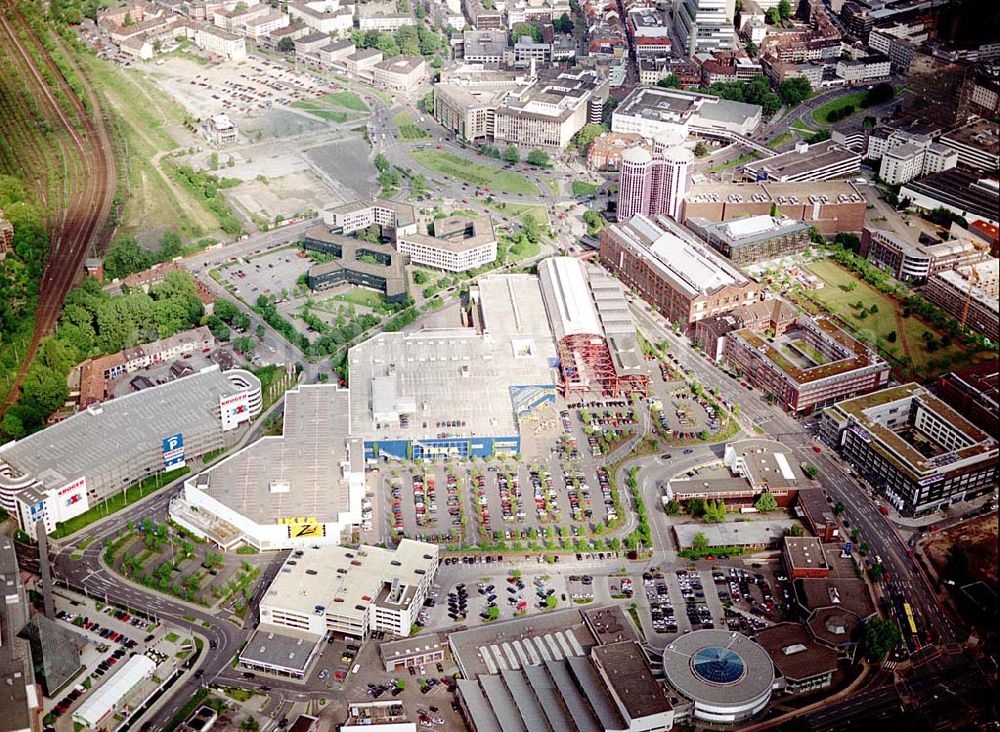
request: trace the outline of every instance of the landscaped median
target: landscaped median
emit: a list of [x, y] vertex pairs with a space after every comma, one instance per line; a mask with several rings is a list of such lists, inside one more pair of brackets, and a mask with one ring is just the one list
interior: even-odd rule
[[54, 539], [60, 539], [71, 535], [91, 524], [113, 514], [151, 494], [166, 485], [190, 472], [189, 468], [185, 467], [173, 471], [148, 477], [136, 485], [101, 502], [97, 505], [85, 512], [64, 522], [59, 523], [54, 531], [49, 536]]

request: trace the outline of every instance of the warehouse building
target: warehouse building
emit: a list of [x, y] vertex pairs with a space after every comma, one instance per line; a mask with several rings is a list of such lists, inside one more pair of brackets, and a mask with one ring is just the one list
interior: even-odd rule
[[844, 457], [871, 486], [883, 493], [887, 500], [905, 515], [927, 515], [946, 505], [987, 493], [995, 488], [999, 450], [997, 439], [972, 423], [921, 386], [910, 383], [839, 403], [824, 411], [821, 434], [825, 440], [841, 450]]
[[694, 723], [733, 724], [747, 720], [764, 709], [770, 701], [774, 676], [774, 667], [766, 651], [744, 635], [723, 630], [705, 629], [679, 636], [665, 647], [663, 653], [663, 671], [668, 684], [688, 703], [685, 718], [676, 720]]
[[836, 326], [829, 318], [800, 316], [795, 326], [779, 337], [767, 338], [748, 329], [736, 331], [726, 336], [723, 357], [744, 378], [773, 397], [791, 414], [809, 414], [816, 408], [830, 405], [839, 400], [881, 389], [888, 383], [890, 367], [877, 353]]
[[213, 365], [196, 374], [92, 406], [48, 428], [0, 447], [0, 506], [17, 517], [22, 530], [33, 536], [37, 520], [42, 519], [47, 533], [54, 531], [57, 524], [79, 515], [147, 477], [184, 467], [185, 457], [195, 457], [234, 443], [238, 436], [233, 431], [259, 413], [262, 403], [260, 381], [248, 371], [235, 369], [222, 373]]
[[815, 181], [856, 175], [860, 172], [861, 154], [830, 140], [810, 145], [804, 142], [797, 143], [792, 151], [748, 163], [743, 167], [745, 180], [758, 182], [768, 180], [793, 183]]
[[614, 397], [633, 393], [645, 395], [648, 387], [648, 375], [642, 372], [643, 356], [621, 284], [601, 272], [586, 273], [582, 261], [572, 257], [552, 257], [542, 261], [538, 267], [542, 296], [557, 348], [560, 368], [560, 389], [563, 394], [591, 391]]
[[712, 223], [702, 218], [688, 218], [685, 222], [690, 229], [735, 264], [742, 266], [803, 252], [810, 242], [811, 226], [804, 222], [764, 214], [727, 222]]
[[111, 678], [92, 692], [73, 714], [73, 723], [81, 725], [85, 728], [96, 729], [127, 701], [129, 696], [147, 679], [152, 677], [157, 664], [147, 656], [136, 654], [129, 658]]
[[709, 547], [739, 547], [745, 551], [760, 551], [779, 546], [786, 530], [798, 525], [797, 521], [785, 519], [778, 520], [739, 522], [706, 525], [693, 523], [683, 524], [676, 524], [672, 527], [677, 544], [681, 550], [693, 548], [695, 544], [695, 537], [699, 534], [704, 535]]
[[858, 232], [864, 227], [867, 202], [851, 181], [811, 181], [804, 183], [782, 183], [769, 181], [758, 183], [697, 183], [686, 193], [683, 210], [683, 221], [699, 218], [712, 222], [728, 221], [748, 217], [774, 215], [801, 221], [816, 228], [822, 235], [830, 237], [842, 232]]
[[726, 312], [760, 299], [760, 287], [737, 268], [701, 244], [693, 237], [662, 216], [654, 220], [637, 214], [627, 221], [606, 227], [601, 231], [600, 262], [615, 274], [624, 285], [635, 290], [669, 320], [686, 330], [699, 320]]
[[537, 278], [529, 275], [492, 275], [481, 279], [471, 294], [474, 327], [437, 329], [404, 333], [382, 333], [349, 349], [351, 432], [363, 438], [366, 460], [387, 457], [415, 459], [449, 456], [465, 457], [520, 453], [519, 419], [541, 404], [554, 401], [556, 350]]
[[497, 241], [491, 217], [485, 215], [476, 217], [452, 216], [436, 220], [433, 224], [434, 234], [397, 234], [396, 249], [412, 263], [452, 272], [462, 272], [484, 266], [495, 261], [497, 256]]
[[361, 521], [361, 504], [365, 487], [363, 449], [360, 440], [349, 438], [349, 392], [332, 385], [302, 385], [286, 392], [282, 434], [265, 436], [186, 481], [180, 495], [171, 502], [170, 515], [180, 525], [228, 550], [245, 543], [262, 551], [323, 544], [339, 544], [344, 530]]

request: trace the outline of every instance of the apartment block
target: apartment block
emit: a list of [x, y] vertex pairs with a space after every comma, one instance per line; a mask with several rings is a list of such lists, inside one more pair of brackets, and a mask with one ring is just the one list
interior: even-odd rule
[[983, 262], [938, 273], [930, 278], [923, 292], [925, 297], [954, 317], [963, 325], [981, 334], [994, 343], [1000, 342], [1000, 307], [998, 303], [998, 275], [1000, 271], [1000, 260], [990, 258]]

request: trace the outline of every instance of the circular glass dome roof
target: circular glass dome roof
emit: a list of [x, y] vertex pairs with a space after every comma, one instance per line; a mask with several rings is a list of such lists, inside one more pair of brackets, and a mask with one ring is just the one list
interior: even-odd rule
[[743, 661], [737, 653], [729, 649], [720, 647], [706, 647], [695, 653], [691, 660], [692, 670], [697, 677], [706, 682], [717, 685], [734, 683], [742, 678], [746, 671]]

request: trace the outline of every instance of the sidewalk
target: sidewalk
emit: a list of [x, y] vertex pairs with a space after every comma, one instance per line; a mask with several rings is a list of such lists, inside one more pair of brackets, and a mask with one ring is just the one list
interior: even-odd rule
[[987, 494], [968, 501], [952, 504], [946, 513], [938, 511], [926, 516], [918, 517], [903, 517], [891, 504], [886, 504], [889, 510], [889, 521], [898, 527], [913, 529], [924, 529], [936, 524], [939, 529], [947, 528], [961, 521], [978, 515], [983, 506], [994, 500], [993, 495]]

